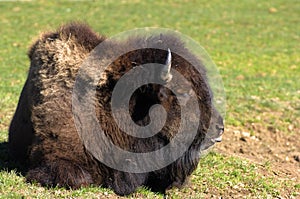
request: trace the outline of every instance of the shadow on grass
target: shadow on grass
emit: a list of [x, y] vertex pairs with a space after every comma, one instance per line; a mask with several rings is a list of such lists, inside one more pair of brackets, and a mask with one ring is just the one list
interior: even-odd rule
[[[1, 142], [0, 145], [0, 171], [5, 170], [11, 167], [12, 165], [9, 164], [10, 160], [9, 158], [8, 147], [8, 142]], [[9, 170], [11, 170], [10, 168]]]
[[24, 173], [24, 169], [21, 165], [10, 158], [8, 146], [8, 142], [0, 142], [0, 171], [5, 171], [9, 172], [10, 171], [15, 170], [19, 173], [23, 174]]

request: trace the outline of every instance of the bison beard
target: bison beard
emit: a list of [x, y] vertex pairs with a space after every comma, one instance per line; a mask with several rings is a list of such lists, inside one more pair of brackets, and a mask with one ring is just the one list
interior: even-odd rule
[[[172, 187], [181, 187], [189, 175], [196, 169], [201, 151], [213, 145], [223, 131], [223, 120], [212, 104], [212, 95], [206, 77], [206, 73], [200, 61], [184, 47], [183, 41], [171, 35], [162, 35], [144, 38], [132, 38], [124, 42], [117, 43], [112, 50], [128, 45], [135, 46], [137, 50], [124, 54], [112, 63], [106, 70], [96, 89], [97, 100], [95, 101], [96, 113], [105, 135], [111, 139], [114, 144], [126, 150], [136, 152], [149, 152], [165, 146], [176, 135], [180, 118], [180, 106], [174, 93], [159, 84], [149, 84], [141, 87], [135, 91], [130, 100], [130, 113], [134, 121], [140, 125], [146, 125], [149, 121], [148, 110], [154, 104], [162, 104], [168, 113], [166, 123], [162, 130], [151, 138], [143, 139], [130, 136], [120, 130], [112, 117], [110, 103], [112, 91], [119, 78], [135, 66], [148, 63], [156, 63], [165, 64], [168, 48], [173, 49], [189, 58], [190, 63], [175, 53], [172, 54], [172, 67], [182, 74], [192, 85], [193, 90], [196, 94], [201, 114], [199, 118], [199, 125], [196, 136], [186, 152], [171, 164], [162, 169], [146, 173], [127, 173], [110, 168], [97, 160], [85, 148], [76, 130], [73, 118], [72, 107], [72, 92], [78, 69], [83, 61], [96, 46], [106, 39], [94, 33], [87, 25], [79, 23], [71, 23], [61, 27], [57, 31], [44, 34], [33, 44], [28, 53], [31, 63], [28, 77], [21, 94], [17, 108], [9, 129], [9, 146], [11, 157], [23, 164], [26, 171], [26, 177], [28, 181], [35, 181], [46, 186], [60, 186], [72, 188], [77, 188], [93, 184], [111, 188], [119, 195], [126, 195], [132, 193], [140, 186], [148, 186], [151, 190], [164, 193], [168, 189]], [[153, 42], [161, 49], [140, 49], [144, 44]], [[202, 70], [200, 74], [192, 65], [198, 65]], [[212, 131], [208, 130], [210, 125], [214, 127]], [[209, 133], [209, 142], [206, 138]]]

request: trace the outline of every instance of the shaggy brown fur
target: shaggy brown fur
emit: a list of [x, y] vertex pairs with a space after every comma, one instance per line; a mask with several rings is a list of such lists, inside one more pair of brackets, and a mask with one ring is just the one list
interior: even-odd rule
[[[88, 26], [78, 23], [71, 23], [60, 28], [56, 31], [44, 34], [32, 46], [29, 52], [31, 64], [27, 80], [20, 97], [19, 103], [9, 130], [9, 148], [13, 158], [27, 165], [28, 170], [26, 176], [29, 181], [37, 181], [43, 185], [52, 186], [56, 185], [75, 188], [92, 184], [100, 185], [112, 188], [117, 194], [124, 195], [134, 192], [137, 187], [144, 185], [155, 191], [163, 192], [173, 186], [181, 187], [186, 179], [198, 165], [200, 149], [205, 143], [205, 134], [211, 133], [213, 138], [219, 137], [223, 130], [223, 121], [221, 117], [212, 105], [212, 95], [205, 76], [205, 71], [198, 59], [187, 50], [179, 39], [171, 35], [163, 35], [145, 38], [133, 38], [123, 43], [113, 44], [113, 51], [131, 45], [139, 49], [122, 55], [109, 66], [97, 87], [96, 96], [96, 113], [105, 135], [111, 139], [113, 143], [129, 151], [140, 152], [146, 152], [156, 150], [167, 144], [176, 134], [179, 128], [180, 114], [180, 107], [174, 93], [158, 84], [151, 84], [143, 86], [134, 93], [130, 101], [130, 113], [134, 121], [141, 125], [146, 125], [149, 121], [148, 110], [154, 104], [162, 104], [168, 113], [166, 124], [160, 132], [151, 138], [141, 139], [130, 136], [120, 130], [112, 117], [110, 103], [113, 88], [121, 76], [134, 67], [138, 65], [149, 63], [165, 63], [168, 48], [173, 49], [189, 58], [190, 63], [173, 52], [172, 57], [172, 67], [181, 73], [191, 84], [198, 97], [199, 107], [201, 114], [197, 119], [200, 123], [197, 134], [189, 149], [176, 161], [164, 168], [152, 172], [139, 174], [122, 172], [113, 169], [96, 160], [85, 148], [75, 128], [72, 110], [72, 92], [76, 75], [82, 62], [97, 45], [106, 39], [94, 33]], [[149, 43], [157, 44], [162, 49], [140, 49]], [[218, 127], [213, 132], [208, 132], [209, 124]], [[202, 69], [201, 74], [194, 69], [193, 65], [199, 65]], [[208, 143], [206, 148], [214, 144]]]

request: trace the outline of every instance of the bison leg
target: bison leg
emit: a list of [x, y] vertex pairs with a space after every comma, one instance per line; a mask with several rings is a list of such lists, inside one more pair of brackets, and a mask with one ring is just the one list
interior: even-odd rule
[[110, 179], [109, 178], [107, 183], [106, 181], [106, 186], [113, 189], [116, 194], [124, 196], [124, 195], [128, 195], [132, 193], [139, 187], [143, 185], [146, 179], [147, 174], [141, 173], [143, 174], [124, 173], [126, 172], [117, 171], [113, 171], [113, 173]]
[[78, 165], [65, 160], [60, 160], [45, 164], [29, 170], [25, 178], [30, 182], [37, 182], [44, 186], [52, 186], [50, 187], [56, 186], [76, 189], [85, 186], [87, 186], [93, 183], [92, 176], [84, 169]]

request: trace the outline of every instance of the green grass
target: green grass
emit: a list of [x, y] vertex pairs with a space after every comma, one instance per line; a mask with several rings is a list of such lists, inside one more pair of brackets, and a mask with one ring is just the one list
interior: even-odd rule
[[[189, 185], [180, 190], [174, 189], [168, 192], [168, 195], [175, 199], [188, 196], [192, 198], [200, 198], [206, 196], [205, 194], [228, 196], [230, 194], [240, 194], [240, 196], [257, 197], [264, 197], [262, 198], [280, 196], [280, 191], [287, 187], [296, 194], [299, 188], [299, 184], [294, 185], [290, 182], [270, 176], [271, 171], [269, 171], [262, 165], [258, 165], [239, 158], [229, 157], [211, 152], [208, 156], [201, 160], [198, 168], [191, 177]], [[1, 195], [0, 198], [18, 198], [22, 196], [26, 197], [47, 198], [69, 198], [80, 197], [78, 198], [116, 197], [111, 190], [102, 188], [94, 187], [82, 188], [78, 190], [68, 190], [61, 188], [46, 188], [33, 184], [26, 183], [24, 178], [14, 171], [2, 171], [0, 174], [0, 191]], [[140, 188], [137, 192], [127, 197], [130, 198], [163, 198], [162, 195], [151, 192], [144, 188]], [[265, 176], [260, 176], [261, 170], [267, 175]]]
[[[242, 128], [251, 128], [252, 123], [263, 124], [266, 128], [269, 126], [287, 133], [299, 133], [300, 125], [300, 81], [300, 59], [299, 55], [300, 43], [300, 0], [261, 0], [254, 0], [242, 1], [238, 0], [224, 1], [219, 0], [151, 1], [136, 0], [132, 1], [86, 1], [82, 2], [66, 1], [0, 2], [0, 142], [7, 141], [7, 129], [17, 103], [20, 92], [25, 81], [29, 63], [26, 53], [29, 46], [41, 31], [54, 29], [61, 24], [73, 20], [83, 20], [89, 23], [97, 32], [110, 36], [123, 31], [141, 27], [162, 27], [177, 30], [199, 42], [207, 51], [218, 67], [223, 78], [227, 99], [227, 111], [226, 124]], [[193, 174], [191, 186], [179, 191], [173, 190], [169, 193], [175, 198], [195, 198], [204, 197], [209, 193], [217, 195], [228, 195], [227, 189], [233, 190], [238, 189], [245, 191], [240, 195], [265, 198], [279, 196], [283, 190], [291, 190], [291, 195], [296, 195], [300, 192], [299, 186], [288, 179], [275, 180], [267, 171], [267, 176], [261, 175], [259, 166], [238, 158], [228, 157], [218, 154], [211, 154], [202, 160], [197, 171]], [[94, 187], [77, 190], [53, 189], [46, 189], [39, 186], [25, 183], [24, 178], [13, 171], [1, 170], [0, 175], [0, 198], [20, 198], [21, 196], [41, 198], [78, 197], [89, 198], [114, 196], [111, 191]], [[134, 197], [152, 198], [161, 197], [142, 188]], [[0, 150], [0, 163], [1, 167], [6, 164], [7, 156], [6, 151]], [[293, 126], [294, 131], [287, 130], [289, 125]]]

